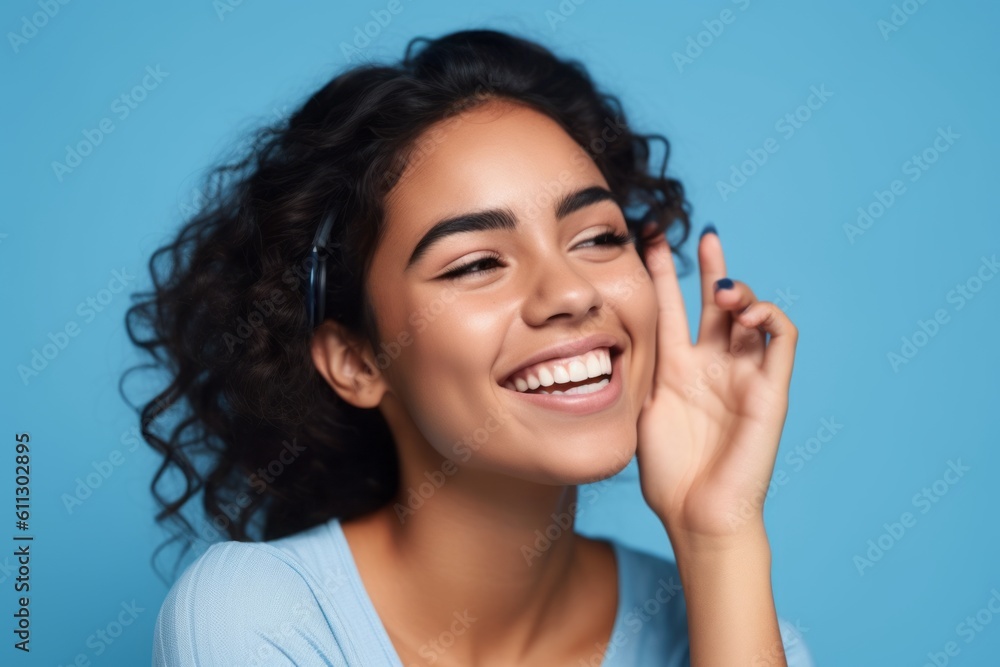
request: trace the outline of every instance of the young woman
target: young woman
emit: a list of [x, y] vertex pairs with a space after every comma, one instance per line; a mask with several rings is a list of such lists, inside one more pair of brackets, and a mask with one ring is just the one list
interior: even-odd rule
[[[218, 169], [210, 201], [150, 263], [156, 289], [129, 311], [129, 335], [169, 370], [171, 383], [142, 412], [144, 437], [165, 456], [152, 488], [164, 508], [157, 518], [183, 520], [181, 507], [200, 492], [206, 515], [230, 537], [201, 553], [171, 588], [158, 617], [154, 648], [156, 665], [239, 665], [710, 666], [810, 664], [800, 633], [776, 615], [770, 581], [770, 551], [761, 508], [785, 419], [797, 330], [781, 310], [728, 276], [719, 236], [707, 227], [698, 241], [702, 304], [697, 341], [692, 343], [667, 233], [677, 226], [678, 248], [691, 230], [682, 184], [649, 167], [651, 139], [629, 129], [616, 98], [597, 91], [584, 68], [526, 40], [484, 29], [412, 41], [398, 66], [360, 66], [333, 79], [280, 125], [262, 132], [243, 161]], [[663, 524], [677, 564], [609, 540], [590, 539], [573, 531], [578, 486], [613, 476], [637, 455], [643, 498]], [[154, 422], [179, 402], [188, 412], [167, 437], [157, 434]], [[187, 482], [173, 498], [160, 489], [173, 469]], [[169, 258], [169, 270], [158, 278], [156, 262]]]

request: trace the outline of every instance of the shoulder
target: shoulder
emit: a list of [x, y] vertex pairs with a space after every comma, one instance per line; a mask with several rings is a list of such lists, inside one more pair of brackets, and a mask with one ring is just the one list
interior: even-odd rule
[[[661, 556], [639, 550], [612, 539], [612, 544], [621, 561], [619, 565], [620, 592], [621, 596], [619, 628], [634, 646], [634, 656], [641, 661], [650, 660], [657, 656], [668, 656], [665, 665], [688, 666], [690, 661], [687, 627], [687, 603], [676, 562]], [[781, 616], [779, 611], [779, 627], [788, 667], [815, 667], [803, 635], [808, 629]]]
[[225, 664], [329, 664], [346, 665], [317, 596], [322, 594], [310, 573], [291, 554], [271, 544], [228, 541], [212, 545], [191, 564], [169, 590], [157, 617], [154, 639], [154, 665]]

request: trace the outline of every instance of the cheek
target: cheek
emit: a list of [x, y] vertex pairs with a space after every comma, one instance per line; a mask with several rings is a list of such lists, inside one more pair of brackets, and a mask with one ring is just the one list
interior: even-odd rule
[[640, 407], [651, 386], [656, 361], [658, 308], [655, 289], [651, 278], [637, 257], [635, 263], [614, 282], [612, 301], [616, 312], [631, 341], [630, 369], [631, 373], [630, 383], [634, 392], [634, 398]]
[[651, 279], [647, 279], [639, 286], [636, 302], [637, 306], [635, 316], [637, 322], [636, 327], [642, 334], [637, 334], [651, 350], [655, 350], [658, 314], [658, 304], [655, 289]]
[[413, 340], [411, 365], [419, 371], [447, 382], [464, 386], [489, 379], [494, 360], [499, 353], [504, 330], [503, 315], [493, 300], [460, 294], [447, 287], [424, 296], [411, 308], [407, 326]]
[[620, 265], [616, 265], [615, 271], [604, 277], [604, 285], [602, 290], [605, 295], [606, 305], [612, 306], [636, 343], [643, 342], [651, 338], [656, 327], [657, 304], [655, 290], [651, 276], [636, 254], [630, 261], [623, 260]]
[[490, 385], [504, 327], [496, 308], [489, 303], [478, 303], [467, 296], [459, 297], [453, 290], [443, 289], [412, 299], [397, 320], [396, 328], [409, 343], [400, 345], [399, 360], [386, 376], [408, 411], [413, 422], [435, 449], [449, 448], [465, 434], [478, 428], [487, 418], [486, 410], [496, 402], [496, 393]]

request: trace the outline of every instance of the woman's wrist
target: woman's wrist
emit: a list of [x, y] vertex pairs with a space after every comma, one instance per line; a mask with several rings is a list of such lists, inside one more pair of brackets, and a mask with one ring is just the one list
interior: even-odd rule
[[686, 602], [692, 665], [768, 664], [777, 666], [786, 664], [771, 585], [771, 549], [762, 522], [751, 526], [745, 526], [737, 533], [724, 536], [697, 535], [675, 529], [668, 532], [674, 551]]
[[752, 557], [770, 559], [771, 551], [769, 541], [763, 521], [744, 524], [737, 530], [724, 534], [705, 534], [672, 525], [663, 521], [663, 524], [679, 564], [684, 557], [701, 558]]

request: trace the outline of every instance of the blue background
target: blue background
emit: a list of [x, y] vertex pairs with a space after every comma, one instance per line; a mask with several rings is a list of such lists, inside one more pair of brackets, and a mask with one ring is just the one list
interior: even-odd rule
[[[717, 224], [732, 277], [749, 282], [759, 298], [781, 304], [800, 330], [789, 411], [765, 517], [773, 547], [774, 587], [779, 615], [798, 623], [818, 665], [920, 665], [952, 640], [961, 651], [948, 664], [994, 666], [1000, 651], [1000, 619], [984, 610], [979, 631], [961, 634], [958, 625], [984, 608], [1000, 585], [997, 497], [999, 280], [983, 261], [1000, 253], [995, 188], [1000, 133], [996, 123], [999, 6], [970, 0], [896, 3], [914, 12], [892, 25], [893, 2], [715, 2], [495, 1], [476, 4], [431, 0], [401, 0], [402, 9], [360, 53], [365, 60], [396, 60], [410, 38], [477, 26], [511, 30], [585, 62], [601, 86], [622, 98], [632, 128], [665, 134], [672, 142], [670, 172], [684, 183], [694, 207], [695, 232], [708, 221]], [[65, 665], [82, 653], [95, 665], [148, 664], [155, 616], [166, 590], [148, 564], [152, 548], [162, 540], [148, 486], [158, 460], [144, 443], [133, 449], [136, 418], [118, 396], [117, 379], [137, 358], [122, 327], [129, 292], [149, 287], [147, 259], [200, 201], [198, 177], [256, 125], [284, 114], [349, 63], [342, 50], [389, 3], [251, 2], [70, 2], [34, 32], [23, 23], [42, 10], [37, 2], [11, 0], [1, 9], [5, 215], [0, 225], [0, 288], [3, 296], [1, 497], [5, 544], [13, 534], [14, 433], [28, 431], [32, 440], [32, 651], [28, 657], [10, 647], [15, 594], [8, 546], [0, 549], [0, 663]], [[667, 537], [640, 497], [634, 464], [583, 499], [579, 529], [667, 555]], [[38, 375], [23, 381], [17, 370], [70, 322], [80, 329]], [[107, 117], [114, 128], [71, 172], [57, 175], [52, 166]], [[62, 498], [118, 450], [112, 474], [71, 512]], [[87, 640], [132, 602], [143, 610], [110, 646]], [[905, 189], [858, 235], [845, 231], [897, 178]], [[771, 138], [778, 149], [727, 195], [718, 187]], [[142, 83], [148, 66], [162, 73], [126, 118], [114, 99]], [[682, 281], [693, 327], [697, 324], [697, 272]], [[890, 547], [868, 568], [856, 564], [879, 540]], [[906, 511], [915, 519], [898, 539], [886, 531]], [[948, 319], [929, 337], [917, 333], [940, 309]], [[814, 85], [831, 93], [823, 103], [801, 109]], [[957, 135], [942, 153], [933, 148], [939, 128]], [[808, 118], [791, 132], [777, 121], [797, 111]], [[906, 338], [917, 353], [894, 368], [889, 353], [902, 354]], [[126, 276], [127, 290], [104, 293], [116, 271]], [[926, 151], [933, 164], [918, 172], [908, 160]], [[969, 469], [943, 482], [951, 460]], [[976, 291], [971, 300], [955, 298], [959, 284]], [[99, 313], [80, 303], [108, 296]], [[824, 419], [843, 425], [833, 433], [822, 429]], [[914, 499], [926, 486], [936, 502]], [[689, 48], [689, 63], [675, 58]]]

